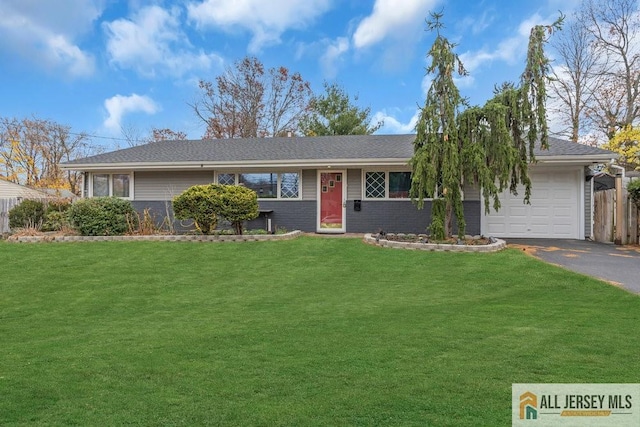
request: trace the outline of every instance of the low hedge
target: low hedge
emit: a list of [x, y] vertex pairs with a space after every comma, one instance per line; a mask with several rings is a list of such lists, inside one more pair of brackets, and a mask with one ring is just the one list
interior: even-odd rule
[[112, 235], [123, 235], [133, 226], [137, 226], [137, 216], [133, 207], [130, 201], [114, 197], [100, 197], [92, 198], [82, 199], [73, 203], [68, 212], [69, 219], [73, 227], [81, 234], [87, 236]]

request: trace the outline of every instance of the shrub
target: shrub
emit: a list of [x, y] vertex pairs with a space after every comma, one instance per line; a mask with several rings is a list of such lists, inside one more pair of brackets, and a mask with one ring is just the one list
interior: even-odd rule
[[44, 202], [37, 200], [32, 200], [28, 199], [23, 201], [18, 205], [12, 208], [9, 212], [9, 227], [13, 229], [20, 228], [35, 228], [39, 229], [42, 225], [44, 217], [45, 209]]
[[55, 200], [51, 200], [46, 203], [46, 209], [43, 220], [42, 231], [59, 231], [65, 228], [70, 228], [70, 222], [68, 216], [68, 212], [71, 205], [70, 201], [66, 199], [57, 199]]
[[71, 206], [71, 203], [69, 199], [65, 199], [61, 198], [62, 199], [55, 199], [47, 201], [46, 206], [46, 213], [53, 212], [64, 212], [68, 211]]
[[212, 184], [210, 185], [197, 185], [189, 188], [173, 199], [173, 206], [175, 218], [183, 220], [191, 219], [198, 230], [204, 234], [210, 234], [215, 228], [217, 224], [218, 208], [219, 203], [216, 197], [216, 192], [220, 191], [219, 186]]
[[193, 220], [196, 228], [204, 234], [211, 234], [216, 227], [219, 216], [231, 224], [236, 234], [243, 234], [243, 221], [254, 219], [258, 216], [258, 205], [256, 192], [245, 187], [229, 185], [211, 184], [207, 185], [199, 185], [191, 187], [173, 199], [173, 205], [175, 217], [182, 220], [189, 219]]
[[68, 217], [67, 212], [53, 210], [47, 212], [44, 217], [44, 220], [42, 226], [42, 231], [59, 231], [65, 228], [71, 226]]
[[242, 186], [222, 185], [217, 185], [221, 188], [215, 191], [219, 199], [218, 204], [218, 212], [221, 217], [230, 222], [236, 234], [243, 234], [243, 221], [250, 220], [257, 218], [259, 214], [258, 208], [257, 193], [250, 189]]
[[120, 235], [124, 234], [128, 231], [131, 221], [137, 221], [137, 217], [130, 201], [121, 199], [116, 197], [99, 197], [97, 198], [82, 199], [72, 204], [69, 210], [69, 218], [73, 227], [74, 227], [83, 235], [91, 236], [106, 235]]
[[630, 181], [627, 187], [631, 200], [640, 208], [640, 179], [635, 179], [631, 181]]

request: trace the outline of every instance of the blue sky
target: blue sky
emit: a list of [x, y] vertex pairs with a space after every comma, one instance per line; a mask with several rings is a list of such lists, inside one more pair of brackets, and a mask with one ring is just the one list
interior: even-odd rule
[[133, 128], [143, 136], [153, 127], [185, 131], [190, 138], [200, 138], [205, 130], [188, 105], [198, 97], [197, 79], [213, 80], [228, 65], [248, 55], [256, 55], [267, 67], [284, 66], [301, 73], [316, 93], [322, 93], [322, 81], [338, 82], [351, 96], [358, 95], [358, 105], [371, 108], [372, 116], [385, 122], [379, 133], [412, 133], [418, 106], [423, 103], [430, 79], [425, 77], [426, 53], [435, 36], [425, 31], [425, 20], [431, 11], [444, 11], [444, 35], [458, 44], [457, 51], [471, 75], [457, 82], [461, 92], [477, 105], [491, 97], [494, 85], [517, 80], [523, 68], [529, 31], [533, 24], [553, 22], [561, 11], [569, 16], [579, 0], [239, 0], [144, 1], [140, 0], [0, 0], [0, 116], [20, 118], [33, 115], [71, 126], [73, 131], [117, 139], [98, 139], [94, 141], [110, 148], [123, 145], [121, 127]]

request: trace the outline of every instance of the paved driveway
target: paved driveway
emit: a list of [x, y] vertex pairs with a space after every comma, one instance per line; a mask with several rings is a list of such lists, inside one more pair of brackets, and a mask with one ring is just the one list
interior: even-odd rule
[[506, 239], [509, 247], [515, 247], [524, 249], [529, 253], [547, 262], [562, 266], [568, 269], [613, 283], [635, 293], [640, 294], [640, 246], [622, 246], [578, 240], [542, 239]]

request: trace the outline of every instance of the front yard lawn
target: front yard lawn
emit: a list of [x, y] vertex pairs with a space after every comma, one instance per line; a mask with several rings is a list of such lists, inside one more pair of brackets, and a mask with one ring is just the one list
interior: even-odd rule
[[511, 417], [511, 383], [553, 382], [640, 383], [640, 298], [602, 282], [547, 265], [512, 249], [494, 254], [435, 253], [392, 250], [365, 245], [360, 240], [305, 237], [293, 241], [240, 243], [146, 242], [110, 242], [54, 244], [0, 244], [0, 425], [421, 425], [452, 426], [509, 425]]

